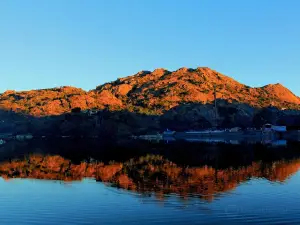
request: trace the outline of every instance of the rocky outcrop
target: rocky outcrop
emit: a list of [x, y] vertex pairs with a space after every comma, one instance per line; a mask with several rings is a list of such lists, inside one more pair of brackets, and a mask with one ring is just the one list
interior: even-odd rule
[[172, 72], [162, 68], [152, 71], [142, 71], [132, 76], [118, 79], [115, 81], [98, 86], [96, 89], [87, 92], [81, 89], [67, 86], [57, 88], [27, 91], [18, 92], [12, 91], [7, 91], [0, 96], [0, 109], [5, 110], [11, 110], [14, 112], [20, 112], [37, 117], [54, 115], [58, 115], [71, 112], [73, 108], [79, 108], [83, 110], [90, 109], [102, 109], [106, 108], [114, 111], [121, 109], [149, 115], [161, 115], [173, 108], [187, 103], [202, 104], [207, 104], [212, 102], [214, 98], [213, 92], [215, 86], [217, 93], [217, 98], [225, 100], [230, 103], [236, 102], [249, 105], [258, 108], [273, 106], [282, 109], [300, 109], [300, 101], [299, 97], [295, 96], [291, 91], [279, 84], [269, 85], [259, 88], [252, 88], [240, 83], [229, 77], [206, 67], [199, 67], [195, 69], [181, 68]]
[[71, 87], [59, 87], [61, 88], [46, 89], [40, 90], [26, 91], [20, 92], [8, 91], [4, 93], [0, 96], [0, 109], [13, 112], [25, 114], [37, 117], [59, 115], [66, 113], [70, 113], [74, 108], [80, 108], [81, 110], [92, 109], [101, 109], [108, 108], [112, 105], [112, 109], [122, 108], [122, 101], [120, 100], [108, 90], [105, 90], [101, 92], [86, 92], [82, 89]]
[[[39, 135], [51, 135], [121, 136], [161, 131], [167, 128], [179, 130], [207, 128], [213, 126], [215, 119], [215, 113], [212, 102], [214, 98], [214, 88], [216, 88], [218, 102], [218, 125], [222, 127], [260, 127], [266, 122], [285, 125], [300, 125], [299, 113], [300, 103], [299, 97], [295, 96], [291, 91], [279, 84], [269, 85], [259, 88], [252, 88], [238, 82], [233, 79], [218, 72], [205, 67], [200, 67], [195, 69], [181, 68], [172, 72], [162, 68], [152, 71], [142, 71], [132, 76], [118, 79], [112, 82], [101, 85], [95, 89], [87, 92], [81, 89], [67, 86], [56, 88], [17, 92], [13, 91], [7, 91], [0, 95], [0, 118], [3, 122], [0, 128], [2, 132], [11, 131], [17, 133], [28, 132]], [[88, 115], [87, 110], [99, 111], [96, 115]]]
[[163, 69], [157, 69], [152, 72], [147, 71], [143, 71], [131, 76], [97, 87], [99, 91], [109, 90], [114, 93], [120, 88], [126, 85], [128, 91], [126, 95], [122, 95], [122, 102], [131, 107], [137, 111], [142, 110], [152, 114], [162, 114], [172, 108], [185, 103], [197, 103], [206, 104], [214, 100], [213, 91], [216, 86], [217, 98], [225, 100], [229, 102], [237, 102], [247, 104], [253, 107], [259, 108], [273, 106], [280, 108], [287, 108], [298, 109], [300, 102], [299, 98], [286, 88], [279, 84], [269, 85], [259, 88], [252, 88], [238, 82], [233, 79], [218, 72], [205, 67], [200, 67], [195, 69], [181, 68], [173, 72]]

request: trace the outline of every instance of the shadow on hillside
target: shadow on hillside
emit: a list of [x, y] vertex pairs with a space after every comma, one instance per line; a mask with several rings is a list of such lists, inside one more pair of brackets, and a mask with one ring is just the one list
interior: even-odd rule
[[[167, 111], [162, 115], [151, 115], [146, 113], [130, 112], [126, 110], [114, 111], [110, 111], [106, 109], [93, 112], [83, 111], [79, 108], [72, 109], [72, 112], [60, 115], [36, 117], [19, 112], [19, 113], [10, 111], [0, 110], [0, 133], [24, 134], [30, 133], [37, 137], [60, 137], [64, 136], [81, 137], [96, 137], [105, 139], [107, 141], [139, 134], [145, 134], [161, 132], [168, 128], [176, 131], [211, 128], [215, 121], [215, 113], [214, 106], [209, 104], [185, 103], [177, 106]], [[267, 123], [290, 126], [300, 127], [300, 111], [288, 110], [282, 111], [276, 108], [272, 107], [260, 109], [252, 107], [246, 104], [232, 103], [222, 100], [218, 100], [218, 118], [217, 123], [220, 128], [224, 128], [239, 127], [243, 128], [254, 127], [260, 128]]]

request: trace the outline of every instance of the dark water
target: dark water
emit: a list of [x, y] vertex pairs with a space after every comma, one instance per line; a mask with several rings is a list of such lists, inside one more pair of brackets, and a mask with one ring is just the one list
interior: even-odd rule
[[221, 195], [211, 202], [202, 201], [197, 198], [182, 199], [175, 195], [166, 196], [164, 200], [160, 200], [154, 196], [145, 196], [127, 191], [113, 188], [91, 180], [85, 180], [81, 182], [65, 183], [52, 181], [34, 180], [22, 180], [18, 179], [8, 181], [0, 180], [0, 218], [1, 224], [126, 224], [248, 224], [299, 224], [300, 219], [299, 192], [300, 176], [298, 172], [284, 184], [272, 183], [262, 179], [253, 179], [242, 184], [233, 191]]
[[[113, 160], [124, 161], [150, 153], [158, 154], [175, 163], [181, 168], [185, 167], [194, 171], [195, 178], [191, 178], [188, 189], [186, 184], [174, 184], [180, 187], [173, 192], [157, 188], [132, 191], [113, 187], [108, 183], [96, 182], [93, 178], [70, 182], [28, 179], [0, 179], [0, 224], [300, 224], [300, 149], [298, 143], [288, 143], [286, 147], [274, 148], [258, 145], [214, 145], [195, 143], [153, 144], [141, 143], [122, 144], [122, 147], [84, 141], [72, 142], [57, 142], [34, 141], [23, 143], [8, 143], [0, 148], [0, 156], [2, 161], [28, 153], [59, 154], [76, 162], [82, 157], [92, 156], [106, 161]], [[145, 175], [145, 180], [153, 179]], [[192, 179], [199, 181], [194, 184]], [[208, 173], [206, 168], [211, 168]]]

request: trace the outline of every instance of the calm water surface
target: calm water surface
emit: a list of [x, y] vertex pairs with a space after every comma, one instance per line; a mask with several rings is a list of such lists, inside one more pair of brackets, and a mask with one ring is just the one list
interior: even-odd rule
[[[224, 188], [218, 192], [214, 192], [210, 198], [188, 194], [183, 197], [177, 194], [162, 194], [158, 192], [149, 192], [145, 193], [115, 188], [110, 185], [90, 179], [70, 182], [28, 179], [0, 179], [0, 224], [9, 224], [13, 225], [26, 224], [158, 224], [300, 224], [300, 171], [300, 161], [298, 157], [292, 162], [284, 158], [280, 159], [282, 153], [278, 150], [271, 150], [278, 163], [265, 163], [257, 158], [253, 162], [260, 161], [259, 168], [270, 167], [272, 173], [266, 172], [250, 174], [248, 179], [233, 178], [235, 183], [234, 187]], [[206, 159], [211, 164], [215, 163], [215, 156], [221, 164], [223, 172], [231, 166], [223, 162], [232, 163], [222, 154], [213, 153], [206, 155], [207, 156], [198, 158], [202, 169]], [[265, 156], [248, 150], [253, 153], [242, 154], [238, 157], [241, 162], [249, 164], [249, 155], [253, 158]], [[296, 151], [290, 152], [286, 149], [290, 158]], [[224, 174], [230, 179], [233, 173]], [[195, 157], [194, 152], [186, 152], [190, 154]]]
[[300, 224], [300, 173], [298, 172], [284, 183], [274, 183], [261, 179], [252, 179], [240, 185], [236, 189], [218, 196], [210, 202], [194, 197], [181, 198], [175, 195], [167, 195], [162, 199], [153, 194], [145, 195], [111, 187], [99, 182], [89, 179], [78, 182], [67, 183], [58, 181], [53, 181], [22, 179], [0, 180], [0, 224], [121, 224], [165, 224], [169, 223], [176, 224], [253, 224]]

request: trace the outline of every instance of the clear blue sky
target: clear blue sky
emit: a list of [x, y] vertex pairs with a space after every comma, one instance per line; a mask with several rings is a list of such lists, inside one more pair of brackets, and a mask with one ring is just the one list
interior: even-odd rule
[[183, 67], [207, 66], [232, 77], [243, 83], [253, 86], [260, 86], [270, 83], [280, 82], [299, 95], [300, 71], [300, 0], [218, 0], [191, 0], [187, 1], [161, 0], [17, 0], [2, 0], [0, 4], [0, 92], [10, 89], [24, 90], [66, 85], [80, 87], [86, 90], [93, 89], [98, 85], [125, 76], [131, 75], [141, 70], [152, 70], [159, 67], [174, 70]]

